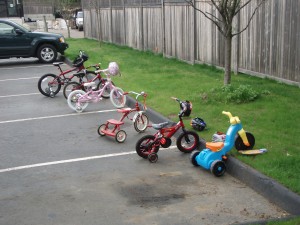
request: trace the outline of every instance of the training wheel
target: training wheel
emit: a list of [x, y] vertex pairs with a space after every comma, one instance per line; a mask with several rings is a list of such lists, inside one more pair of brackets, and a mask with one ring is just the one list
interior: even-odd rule
[[150, 153], [148, 156], [148, 160], [152, 163], [156, 163], [158, 159], [158, 155], [155, 153]]

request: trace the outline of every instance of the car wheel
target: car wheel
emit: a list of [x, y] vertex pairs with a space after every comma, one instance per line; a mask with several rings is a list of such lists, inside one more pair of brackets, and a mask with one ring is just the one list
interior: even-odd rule
[[38, 59], [39, 57], [40, 62], [45, 63], [51, 63], [55, 61], [57, 57], [57, 52], [56, 48], [52, 45], [48, 44], [44, 44], [38, 49], [37, 54]]

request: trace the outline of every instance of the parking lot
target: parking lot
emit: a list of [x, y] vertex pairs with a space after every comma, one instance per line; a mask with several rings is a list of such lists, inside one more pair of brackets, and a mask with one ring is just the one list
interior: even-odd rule
[[189, 155], [177, 151], [174, 141], [171, 147], [158, 153], [158, 163], [152, 164], [135, 154], [135, 144], [139, 138], [146, 134], [152, 134], [154, 130], [148, 129], [144, 134], [138, 134], [128, 119], [122, 128], [128, 133], [125, 143], [118, 143], [111, 137], [100, 137], [97, 133], [97, 127], [108, 119], [120, 117], [109, 100], [105, 99], [98, 103], [90, 103], [86, 110], [79, 114], [71, 110], [61, 92], [54, 98], [46, 98], [38, 92], [37, 85], [39, 77], [46, 73], [57, 73], [57, 68], [51, 65], [40, 64], [33, 60], [13, 60], [0, 60], [0, 130], [1, 134], [0, 149], [0, 224], [10, 225], [23, 224], [39, 225], [56, 224], [71, 224], [155, 224], [160, 225], [173, 224], [229, 224], [250, 222], [285, 216], [285, 212], [269, 202], [244, 184], [227, 174], [220, 178], [216, 178], [208, 171], [193, 166], [189, 161]]

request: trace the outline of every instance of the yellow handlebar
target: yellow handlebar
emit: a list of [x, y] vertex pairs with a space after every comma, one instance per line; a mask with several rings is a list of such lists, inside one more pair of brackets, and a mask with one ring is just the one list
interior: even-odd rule
[[230, 123], [233, 125], [239, 123], [240, 123], [240, 121], [239, 117], [235, 116], [234, 118], [230, 112], [222, 111], [222, 114], [224, 114], [228, 116], [230, 120]]
[[230, 120], [232, 117], [233, 117], [231, 113], [230, 112], [222, 111], [222, 114], [224, 114], [228, 116]]

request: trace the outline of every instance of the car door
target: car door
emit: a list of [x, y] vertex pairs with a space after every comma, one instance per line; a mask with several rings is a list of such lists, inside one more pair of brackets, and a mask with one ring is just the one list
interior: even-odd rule
[[0, 57], [13, 57], [28, 56], [30, 52], [32, 39], [25, 30], [23, 30], [13, 24], [9, 24], [2, 21], [0, 21]]

